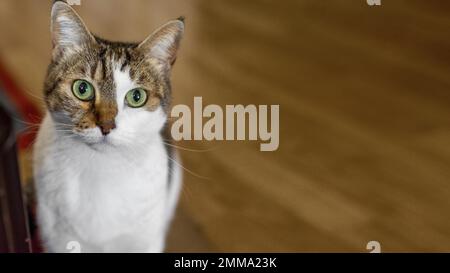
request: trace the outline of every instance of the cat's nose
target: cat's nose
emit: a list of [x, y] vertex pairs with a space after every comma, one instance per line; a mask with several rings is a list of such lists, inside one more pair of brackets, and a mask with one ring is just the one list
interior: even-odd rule
[[115, 122], [113, 121], [107, 121], [105, 122], [99, 123], [98, 125], [100, 128], [103, 135], [108, 135], [111, 131], [112, 130], [116, 128]]
[[116, 116], [118, 111], [117, 108], [115, 101], [107, 98], [103, 98], [103, 100], [100, 100], [98, 104], [95, 108], [96, 122], [99, 127], [101, 130], [102, 134], [106, 136], [108, 134], [114, 129], [116, 128], [115, 119]]

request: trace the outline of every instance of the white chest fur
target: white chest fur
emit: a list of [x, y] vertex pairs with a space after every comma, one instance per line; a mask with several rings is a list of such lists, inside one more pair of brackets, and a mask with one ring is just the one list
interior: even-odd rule
[[38, 198], [38, 215], [43, 241], [50, 251], [64, 251], [68, 241], [80, 242], [82, 251], [161, 251], [167, 224], [166, 211], [168, 196], [168, 159], [162, 139], [159, 135], [152, 137], [143, 148], [130, 146], [125, 148], [113, 147], [98, 151], [69, 137], [61, 137], [55, 132], [51, 118], [47, 116], [42, 125], [35, 148], [34, 168]]

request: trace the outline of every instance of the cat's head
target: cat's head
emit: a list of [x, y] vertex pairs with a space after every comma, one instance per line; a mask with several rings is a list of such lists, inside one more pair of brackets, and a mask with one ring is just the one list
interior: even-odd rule
[[159, 132], [165, 124], [171, 95], [170, 78], [170, 70], [176, 59], [176, 54], [184, 28], [183, 19], [172, 20], [158, 29], [141, 43], [130, 43], [110, 42], [94, 36], [86, 27], [82, 20], [68, 4], [58, 1], [53, 4], [51, 16], [51, 26], [53, 47], [52, 60], [47, 73], [44, 89], [44, 94], [47, 107], [53, 119], [58, 131], [89, 144], [106, 144], [119, 145], [123, 143], [131, 143], [136, 140]]

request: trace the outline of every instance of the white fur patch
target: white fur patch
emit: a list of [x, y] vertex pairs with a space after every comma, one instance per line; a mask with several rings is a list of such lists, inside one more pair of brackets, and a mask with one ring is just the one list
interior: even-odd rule
[[126, 94], [131, 90], [138, 87], [132, 80], [129, 73], [129, 68], [128, 68], [123, 71], [120, 70], [120, 64], [115, 64], [114, 66], [114, 70], [113, 75], [116, 88], [116, 98], [119, 112], [123, 111], [125, 99]]
[[152, 138], [159, 137], [159, 133], [163, 127], [167, 119], [166, 115], [161, 107], [159, 107], [154, 111], [148, 111], [145, 107], [139, 108], [133, 108], [128, 106], [125, 102], [125, 97], [128, 92], [138, 87], [132, 80], [130, 77], [128, 68], [123, 71], [119, 69], [120, 65], [116, 63], [113, 75], [116, 88], [116, 96], [118, 111], [116, 118], [116, 128], [107, 137], [114, 145], [129, 144], [147, 137]]
[[[39, 131], [34, 150], [34, 176], [36, 185], [38, 204], [38, 218], [41, 234], [45, 248], [50, 252], [67, 252], [68, 243], [75, 241], [80, 244], [81, 252], [159, 252], [163, 250], [165, 237], [177, 200], [181, 181], [171, 181], [172, 189], [168, 192], [168, 159], [163, 140], [159, 133], [165, 123], [166, 117], [161, 107], [152, 112], [141, 108], [130, 108], [125, 103], [125, 96], [128, 91], [137, 87], [130, 78], [129, 72], [116, 69], [114, 73], [119, 111], [116, 120], [116, 128], [105, 137], [106, 141], [93, 144], [85, 140], [98, 135], [98, 128], [83, 131], [84, 138], [75, 138], [57, 131], [52, 116], [48, 112]], [[179, 170], [174, 173], [173, 178], [180, 179]]]

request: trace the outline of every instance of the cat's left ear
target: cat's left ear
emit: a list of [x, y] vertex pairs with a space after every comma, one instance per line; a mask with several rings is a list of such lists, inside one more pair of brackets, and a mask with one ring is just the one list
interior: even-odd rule
[[181, 39], [183, 35], [185, 26], [183, 17], [178, 18], [178, 19], [170, 21], [158, 29], [154, 32], [140, 44], [139, 44], [138, 48], [143, 51], [145, 55], [155, 58], [162, 62], [164, 64], [173, 65], [176, 59], [177, 53], [180, 43]]

